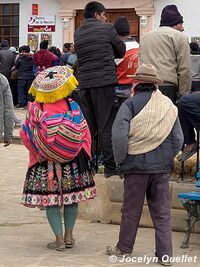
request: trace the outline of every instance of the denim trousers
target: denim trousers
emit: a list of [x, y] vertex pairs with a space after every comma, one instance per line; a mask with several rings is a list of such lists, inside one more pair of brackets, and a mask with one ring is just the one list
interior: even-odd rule
[[32, 80], [28, 80], [20, 79], [18, 81], [18, 101], [19, 107], [23, 107], [27, 105], [27, 101], [29, 101], [29, 97], [31, 102], [31, 97], [32, 96], [28, 95], [28, 91], [32, 83]]

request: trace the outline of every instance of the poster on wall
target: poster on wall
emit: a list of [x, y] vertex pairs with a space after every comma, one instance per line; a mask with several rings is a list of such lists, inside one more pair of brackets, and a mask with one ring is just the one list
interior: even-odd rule
[[30, 46], [30, 50], [33, 52], [34, 52], [38, 49], [38, 45], [39, 35], [37, 34], [31, 33], [33, 34], [28, 34], [28, 45]]
[[41, 41], [46, 40], [48, 40], [48, 45], [51, 46], [52, 44], [52, 34], [50, 33], [41, 33]]
[[47, 16], [33, 16], [29, 17], [28, 26], [28, 32], [55, 32], [55, 17], [54, 15], [51, 15]]

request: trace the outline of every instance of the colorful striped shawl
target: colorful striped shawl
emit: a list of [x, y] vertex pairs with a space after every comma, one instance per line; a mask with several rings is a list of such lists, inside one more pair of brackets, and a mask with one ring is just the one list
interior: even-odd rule
[[37, 107], [36, 103], [29, 103], [28, 107], [28, 111], [26, 119], [22, 127], [24, 132], [33, 148], [44, 158], [62, 163], [65, 162], [70, 161], [76, 157], [80, 151], [83, 145], [86, 134], [87, 123], [77, 103], [69, 99], [69, 104], [70, 110], [63, 114], [56, 114], [48, 117], [48, 111], [43, 111]]

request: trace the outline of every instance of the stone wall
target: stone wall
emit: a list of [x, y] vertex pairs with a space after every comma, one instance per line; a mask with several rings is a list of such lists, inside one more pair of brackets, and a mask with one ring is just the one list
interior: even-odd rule
[[[93, 200], [81, 203], [79, 206], [79, 218], [94, 221], [99, 221], [102, 223], [109, 223], [120, 224], [121, 214], [121, 210], [123, 198], [123, 181], [117, 176], [107, 179], [101, 174], [97, 174], [95, 177], [95, 181], [96, 183], [98, 196]], [[170, 182], [171, 202], [171, 206], [172, 222], [173, 230], [178, 231], [185, 231], [186, 224], [185, 219], [186, 212], [183, 207], [180, 200], [176, 198], [179, 192], [187, 192], [194, 191], [198, 190], [193, 183], [188, 183], [180, 182], [182, 183], [174, 182]], [[151, 218], [148, 209], [147, 203], [145, 200], [142, 216], [140, 222], [140, 226], [147, 227], [151, 227], [153, 226]], [[197, 223], [193, 231], [200, 233], [200, 224]]]

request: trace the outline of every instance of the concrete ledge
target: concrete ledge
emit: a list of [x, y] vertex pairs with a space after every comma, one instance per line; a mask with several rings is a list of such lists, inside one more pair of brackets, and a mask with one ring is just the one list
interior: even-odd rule
[[23, 145], [23, 144], [19, 136], [13, 136], [13, 140], [12, 143], [15, 144], [19, 144]]
[[82, 202], [79, 205], [79, 213], [78, 215], [80, 219], [82, 219], [94, 221], [99, 221], [102, 223], [110, 223], [111, 221], [110, 217], [111, 203], [109, 199], [109, 180], [104, 178], [104, 177], [105, 176], [97, 174], [94, 179], [96, 184], [97, 190], [97, 197], [93, 200]]
[[123, 179], [119, 179], [119, 177], [117, 176], [112, 177], [109, 181], [109, 198], [111, 202], [118, 202], [122, 203], [123, 201], [124, 186], [123, 185]]
[[177, 209], [183, 209], [183, 207], [181, 203], [180, 199], [177, 198], [177, 196], [179, 193], [186, 192], [197, 191], [197, 187], [195, 187], [194, 183], [181, 183], [171, 182], [172, 188], [171, 200], [172, 208]]
[[200, 222], [197, 222], [194, 227], [194, 231], [192, 232], [196, 233], [200, 233]]
[[[102, 223], [113, 223], [120, 224], [121, 218], [121, 210], [123, 199], [124, 188], [123, 187], [123, 181], [117, 176], [107, 179], [101, 174], [96, 174], [95, 179], [98, 196], [94, 200], [83, 202], [79, 204], [79, 213], [78, 218], [93, 221], [99, 221]], [[186, 217], [186, 212], [183, 207], [181, 202], [176, 196], [181, 192], [199, 191], [198, 190], [193, 183], [184, 183], [170, 182], [171, 198], [171, 206], [172, 222], [173, 230], [180, 231], [185, 231], [186, 226], [185, 215]], [[140, 222], [140, 226], [147, 227], [153, 227], [152, 221], [148, 209], [146, 199], [145, 199], [142, 216]], [[196, 161], [196, 157], [195, 155], [185, 163], [184, 169], [186, 176], [188, 173], [191, 177], [195, 171]], [[22, 144], [21, 140], [19, 136], [18, 129], [14, 131], [13, 144]], [[179, 162], [175, 161], [175, 174], [179, 173], [181, 167]], [[195, 225], [193, 232], [200, 233], [200, 222]]]
[[172, 226], [173, 230], [177, 231], [181, 231], [185, 232], [186, 226], [185, 215], [186, 217], [186, 212], [185, 210], [177, 209], [171, 209]]
[[112, 223], [116, 224], [120, 224], [121, 218], [121, 213], [122, 203], [116, 202], [112, 202], [112, 207], [110, 213], [110, 218]]
[[[100, 174], [96, 174], [95, 179], [98, 196], [93, 200], [82, 203], [80, 203], [79, 208], [79, 218], [87, 220], [95, 221], [99, 221], [102, 223], [111, 223], [120, 224], [121, 218], [121, 212], [123, 197], [123, 181], [116, 176], [109, 179], [104, 178], [104, 176]], [[186, 212], [177, 196], [179, 192], [188, 192], [192, 191], [197, 190], [193, 183], [184, 183], [170, 182], [171, 198], [171, 204], [172, 226], [173, 230], [178, 231], [185, 231], [186, 226], [185, 215], [186, 217]], [[145, 199], [142, 216], [140, 222], [140, 226], [147, 227], [154, 227], [149, 213], [147, 204]], [[194, 232], [196, 233], [200, 233], [200, 223], [195, 225]]]

